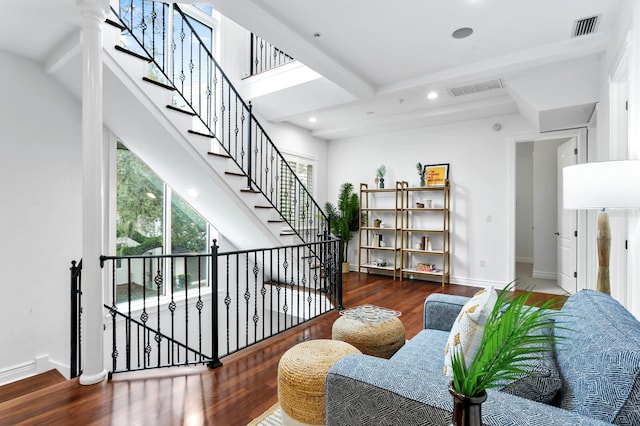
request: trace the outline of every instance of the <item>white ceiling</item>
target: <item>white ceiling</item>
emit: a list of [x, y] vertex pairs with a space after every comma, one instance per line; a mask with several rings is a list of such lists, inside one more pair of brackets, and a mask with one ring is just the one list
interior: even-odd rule
[[[329, 94], [323, 102], [309, 102], [309, 93], [288, 96], [293, 106], [278, 111], [279, 102], [263, 99], [264, 115], [276, 121], [286, 121], [308, 129], [319, 138], [333, 139], [376, 132], [512, 113], [528, 108], [545, 112], [528, 101], [511, 81], [518, 82], [532, 93], [536, 90], [521, 82], [531, 76], [539, 82], [554, 78], [550, 71], [565, 63], [588, 58], [589, 63], [594, 63], [610, 42], [610, 31], [618, 22], [621, 5], [629, 0], [349, 0], [198, 0], [209, 4], [242, 26], [259, 34], [326, 78], [328, 83], [315, 83], [315, 89]], [[0, 48], [44, 63], [57, 45], [80, 27], [80, 14], [75, 0], [20, 0], [3, 3], [0, 18]], [[501, 78], [506, 88], [492, 92], [452, 98], [446, 88]], [[601, 14], [597, 33], [571, 39], [574, 20]], [[469, 38], [458, 40], [450, 36], [458, 27], [471, 27], [475, 31]], [[546, 108], [560, 111], [570, 106], [565, 99]], [[434, 101], [428, 101], [425, 94], [430, 90], [437, 90], [441, 96]], [[582, 96], [579, 103], [581, 108], [598, 99], [586, 99]], [[314, 115], [318, 121], [312, 124], [307, 119]], [[570, 73], [563, 78], [576, 79]]]
[[[596, 62], [595, 69], [588, 69], [587, 81], [594, 82], [593, 73], [600, 72], [599, 59], [610, 41], [610, 30], [615, 27], [623, 0], [409, 0], [395, 1], [369, 0], [325, 0], [313, 2], [306, 0], [202, 0], [211, 4], [225, 15], [286, 51], [348, 93], [354, 100], [326, 106], [309, 110], [304, 98], [293, 91], [286, 96], [293, 105], [300, 99], [297, 115], [291, 105], [283, 115], [278, 97], [253, 100], [267, 118], [276, 121], [286, 121], [311, 130], [314, 135], [326, 139], [335, 139], [403, 128], [442, 124], [448, 122], [506, 114], [531, 109], [538, 112], [531, 125], [545, 128], [543, 111], [554, 109], [559, 114], [565, 111], [573, 124], [576, 113], [570, 110], [571, 94], [563, 90], [556, 102], [549, 98], [543, 110], [509, 84], [514, 79], [531, 94], [537, 91], [523, 81], [530, 77], [538, 82], [553, 79], [558, 65], [571, 67], [570, 61]], [[506, 88], [494, 92], [451, 98], [446, 88], [501, 78]], [[571, 38], [574, 21], [594, 15], [602, 15], [596, 33], [578, 38]], [[459, 27], [472, 27], [475, 33], [465, 39], [454, 39], [450, 34]], [[577, 79], [577, 74], [566, 73], [553, 86], [568, 87]], [[597, 94], [584, 102], [584, 95], [576, 94], [582, 112], [585, 103], [593, 105], [597, 100]], [[425, 94], [434, 89], [441, 95], [434, 101], [428, 101]], [[563, 125], [563, 118], [556, 116], [555, 124]], [[308, 120], [311, 115], [318, 119], [313, 125]]]

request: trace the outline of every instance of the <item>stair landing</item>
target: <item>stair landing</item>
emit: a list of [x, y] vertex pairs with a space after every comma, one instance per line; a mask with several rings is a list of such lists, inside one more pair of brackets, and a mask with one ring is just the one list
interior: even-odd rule
[[53, 369], [48, 371], [25, 379], [10, 383], [0, 387], [0, 404], [2, 403], [53, 385], [66, 381], [66, 378], [55, 369]]

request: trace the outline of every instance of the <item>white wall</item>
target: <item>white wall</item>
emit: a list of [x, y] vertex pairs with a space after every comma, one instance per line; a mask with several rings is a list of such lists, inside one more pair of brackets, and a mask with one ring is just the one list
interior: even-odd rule
[[533, 251], [534, 244], [533, 239], [533, 176], [533, 142], [525, 142], [516, 144], [516, 262], [533, 263], [534, 252]]
[[533, 164], [533, 181], [534, 233], [534, 255], [533, 274], [534, 278], [556, 279], [557, 269], [557, 240], [554, 233], [557, 232], [557, 147], [566, 140], [552, 140], [548, 141], [534, 141]]
[[[4, 97], [0, 105], [0, 128], [2, 132], [2, 154], [0, 158], [0, 183], [2, 203], [0, 258], [2, 296], [0, 301], [0, 339], [4, 348], [0, 353], [0, 383], [61, 364], [68, 366], [69, 348], [69, 268], [71, 259], [78, 259], [81, 254], [81, 111], [79, 103], [52, 78], [44, 73], [40, 64], [0, 51], [0, 91]], [[37, 367], [35, 359], [47, 355], [54, 364], [39, 360]]]
[[[370, 136], [344, 139], [329, 142], [329, 168], [328, 179], [329, 199], [336, 199], [341, 184], [346, 181], [353, 183], [356, 188], [363, 181], [373, 186], [376, 168], [384, 162], [387, 169], [385, 184], [392, 185], [396, 180], [418, 181], [415, 165], [419, 161], [425, 164], [450, 163], [451, 196], [452, 262], [452, 282], [479, 286], [494, 285], [503, 286], [512, 280], [506, 260], [510, 258], [508, 248], [512, 243], [509, 239], [513, 237], [508, 220], [508, 205], [514, 201], [510, 199], [509, 144], [513, 143], [514, 135], [529, 133], [533, 130], [522, 117], [510, 115], [437, 127], [407, 130]], [[350, 257], [352, 263], [357, 262], [357, 247], [353, 247]], [[496, 132], [490, 129], [495, 122], [502, 123], [502, 131]], [[480, 261], [485, 261], [486, 267], [480, 267]]]

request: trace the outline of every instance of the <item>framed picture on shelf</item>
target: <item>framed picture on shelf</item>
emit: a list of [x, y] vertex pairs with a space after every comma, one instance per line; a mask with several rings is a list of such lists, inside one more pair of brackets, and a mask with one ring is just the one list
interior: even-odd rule
[[425, 183], [427, 187], [444, 187], [447, 180], [448, 179], [449, 163], [443, 163], [445, 164], [424, 165], [424, 172]]

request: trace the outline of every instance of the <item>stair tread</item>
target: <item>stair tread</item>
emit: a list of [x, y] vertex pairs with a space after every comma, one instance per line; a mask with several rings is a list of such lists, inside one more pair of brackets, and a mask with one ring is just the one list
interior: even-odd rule
[[46, 372], [7, 384], [0, 387], [0, 403], [14, 399], [34, 392], [40, 389], [47, 388], [58, 383], [65, 382], [66, 378], [55, 369], [53, 369]]
[[229, 155], [221, 153], [209, 152], [208, 151], [208, 155], [214, 156], [217, 157], [230, 159], [231, 157]]
[[284, 221], [285, 220], [277, 219], [271, 219], [273, 220], [268, 220], [268, 223], [283, 223]]
[[215, 138], [215, 136], [210, 134], [197, 131], [189, 129], [188, 132], [188, 133], [205, 137], [210, 138]]
[[176, 91], [175, 87], [172, 86], [167, 84], [145, 76], [142, 77], [143, 81], [144, 81], [163, 88], [172, 91]]
[[237, 172], [225, 171], [225, 174], [228, 175], [242, 177], [246, 177], [246, 174]]
[[240, 190], [240, 192], [247, 193], [256, 193], [254, 194], [260, 193], [260, 191], [250, 188], [244, 188]]
[[106, 23], [123, 31], [126, 29], [123, 25], [116, 21], [112, 19], [106, 17], [105, 22]]
[[254, 208], [259, 209], [272, 209], [275, 207], [268, 205], [255, 205]]
[[168, 104], [166, 107], [167, 108], [174, 111], [182, 113], [188, 115], [193, 116], [197, 115], [192, 111], [190, 111], [182, 109], [173, 105]]
[[130, 55], [147, 62], [151, 62], [153, 60], [147, 56], [138, 53], [125, 48], [119, 45], [116, 45], [115, 48], [116, 50], [126, 54]]

